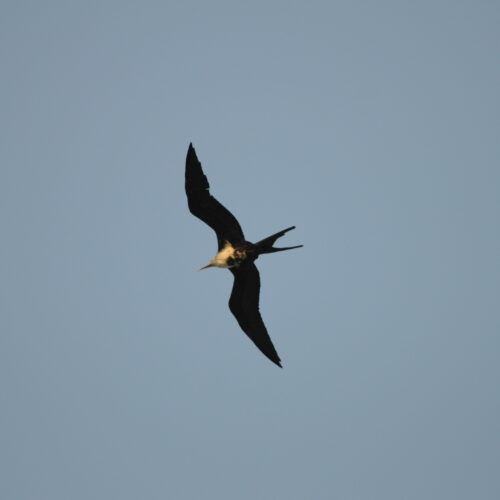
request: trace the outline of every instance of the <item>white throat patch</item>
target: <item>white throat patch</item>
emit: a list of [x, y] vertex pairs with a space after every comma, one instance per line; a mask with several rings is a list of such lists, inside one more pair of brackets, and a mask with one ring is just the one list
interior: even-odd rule
[[212, 260], [211, 263], [214, 266], [222, 268], [228, 268], [227, 259], [233, 256], [235, 249], [227, 240], [222, 250], [220, 250]]

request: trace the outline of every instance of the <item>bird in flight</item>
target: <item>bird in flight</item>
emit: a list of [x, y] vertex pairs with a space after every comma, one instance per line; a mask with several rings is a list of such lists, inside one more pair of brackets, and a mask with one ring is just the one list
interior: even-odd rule
[[260, 276], [254, 261], [262, 254], [278, 252], [302, 247], [303, 245], [288, 247], [277, 248], [273, 246], [276, 240], [296, 226], [289, 227], [256, 243], [246, 241], [240, 225], [234, 215], [229, 211], [210, 194], [208, 180], [197, 157], [194, 147], [190, 143], [186, 158], [185, 185], [189, 209], [191, 213], [210, 226], [216, 232], [218, 245], [218, 252], [210, 262], [200, 269], [216, 267], [229, 269], [235, 278], [229, 302], [229, 307], [245, 334], [254, 342], [258, 349], [274, 363], [281, 368], [281, 361], [270, 338], [259, 311]]

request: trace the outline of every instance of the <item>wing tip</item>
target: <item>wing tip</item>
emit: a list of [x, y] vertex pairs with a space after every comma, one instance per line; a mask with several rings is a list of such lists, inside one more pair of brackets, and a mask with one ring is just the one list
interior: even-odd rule
[[189, 145], [186, 157], [186, 168], [188, 168], [188, 164], [189, 164], [191, 169], [195, 168], [196, 170], [200, 170], [203, 176], [204, 176], [204, 174], [201, 167], [201, 164], [197, 156], [197, 153], [191, 141]]
[[279, 357], [275, 356], [269, 356], [267, 353], [266, 355], [272, 362], [278, 366], [278, 367], [283, 368], [282, 364], [281, 363], [281, 359]]

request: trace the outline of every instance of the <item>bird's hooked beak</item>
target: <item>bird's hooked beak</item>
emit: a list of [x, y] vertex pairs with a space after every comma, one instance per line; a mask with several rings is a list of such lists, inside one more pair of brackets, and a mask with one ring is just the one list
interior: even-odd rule
[[212, 267], [214, 267], [214, 264], [210, 263], [200, 268], [198, 271]]

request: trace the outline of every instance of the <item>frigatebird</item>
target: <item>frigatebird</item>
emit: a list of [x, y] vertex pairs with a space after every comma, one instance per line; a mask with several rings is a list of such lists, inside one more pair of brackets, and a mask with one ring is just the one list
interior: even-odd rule
[[216, 267], [229, 269], [234, 277], [234, 281], [229, 302], [229, 307], [241, 328], [263, 354], [280, 367], [281, 361], [270, 338], [259, 311], [260, 276], [254, 261], [262, 254], [278, 252], [302, 247], [302, 245], [278, 248], [273, 246], [276, 240], [296, 226], [289, 227], [270, 236], [256, 243], [246, 241], [240, 225], [235, 216], [213, 197], [209, 191], [209, 184], [198, 159], [194, 148], [191, 142], [188, 149], [186, 160], [185, 185], [189, 209], [191, 213], [211, 227], [217, 234], [218, 252], [210, 262], [200, 269]]

